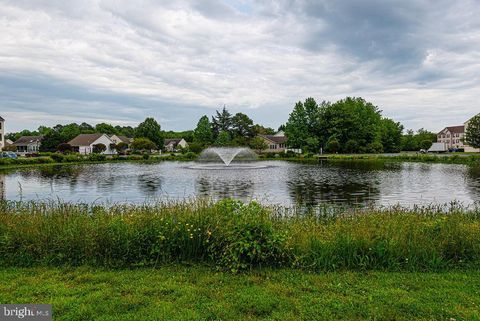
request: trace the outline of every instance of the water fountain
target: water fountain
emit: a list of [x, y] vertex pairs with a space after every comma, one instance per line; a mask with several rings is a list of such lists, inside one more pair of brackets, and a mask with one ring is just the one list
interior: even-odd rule
[[204, 150], [199, 156], [195, 165], [188, 167], [194, 169], [253, 169], [266, 168], [267, 166], [258, 162], [254, 162], [258, 159], [258, 155], [248, 147], [212, 147]]

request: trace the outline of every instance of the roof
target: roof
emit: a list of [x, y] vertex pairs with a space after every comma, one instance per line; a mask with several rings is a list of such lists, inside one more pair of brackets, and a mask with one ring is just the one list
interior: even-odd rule
[[22, 136], [13, 143], [14, 146], [25, 145], [31, 144], [34, 143], [41, 142], [43, 138], [43, 136]]
[[287, 141], [287, 137], [285, 136], [267, 135], [258, 135], [263, 138], [271, 141], [275, 143], [282, 144], [286, 142]]
[[105, 134], [97, 133], [95, 134], [81, 134], [76, 137], [67, 143], [70, 145], [73, 146], [89, 146]]
[[463, 125], [459, 126], [453, 126], [447, 127], [440, 132], [440, 133], [446, 130], [447, 130], [451, 133], [464, 133], [465, 131], [465, 126]]
[[170, 144], [177, 145], [183, 138], [179, 138], [174, 139], [165, 139], [164, 141], [164, 145], [167, 146]]
[[117, 135], [117, 136], [121, 141], [122, 142], [129, 144], [130, 144], [132, 140], [126, 136], [121, 135]]
[[0, 121], [4, 121], [5, 119], [0, 116]]

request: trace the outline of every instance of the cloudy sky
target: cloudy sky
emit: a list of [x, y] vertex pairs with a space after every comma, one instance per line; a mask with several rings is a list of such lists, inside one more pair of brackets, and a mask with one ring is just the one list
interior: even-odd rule
[[446, 126], [459, 124], [480, 111], [480, 2], [475, 0], [204, 0], [155, 1], [151, 0], [0, 0], [0, 115], [8, 120], [7, 130], [36, 129], [39, 125], [87, 121], [91, 123], [108, 122], [115, 124], [135, 125], [148, 116], [154, 116], [165, 129], [182, 130], [192, 128], [202, 114], [210, 115], [224, 104], [233, 112], [241, 111], [250, 115], [255, 121], [275, 128], [286, 121], [295, 102], [311, 96], [319, 100], [334, 100], [349, 96], [361, 96], [379, 106], [387, 116], [402, 122], [408, 128], [417, 129], [421, 127], [436, 131]]

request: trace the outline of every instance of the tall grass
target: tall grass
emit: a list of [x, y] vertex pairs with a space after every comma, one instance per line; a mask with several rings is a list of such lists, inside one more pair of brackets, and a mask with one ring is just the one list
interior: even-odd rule
[[290, 211], [280, 208], [266, 208], [254, 202], [246, 204], [230, 200], [215, 202], [197, 201], [138, 206], [130, 205], [109, 206], [65, 203], [0, 202], [0, 266], [71, 265], [86, 265], [102, 267], [118, 267], [157, 266], [173, 263], [202, 263], [235, 272], [256, 267], [288, 267], [316, 271], [345, 269], [360, 270], [419, 270], [426, 271], [479, 266], [480, 260], [480, 210], [453, 206], [447, 210], [443, 208], [337, 210], [336, 214], [324, 209], [320, 212]]

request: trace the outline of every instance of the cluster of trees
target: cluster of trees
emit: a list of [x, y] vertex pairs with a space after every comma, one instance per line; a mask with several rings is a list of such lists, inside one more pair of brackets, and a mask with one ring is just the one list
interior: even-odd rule
[[399, 152], [401, 148], [403, 125], [388, 118], [382, 117], [381, 111], [377, 107], [361, 98], [347, 98], [333, 103], [324, 101], [319, 104], [312, 98], [308, 98], [303, 102], [297, 102], [285, 126], [285, 132], [288, 138], [287, 144], [293, 148], [301, 148], [306, 151], [316, 153], [322, 149], [328, 152], [363, 153]]
[[480, 148], [480, 114], [478, 114], [469, 121], [466, 131], [464, 140], [466, 144], [474, 148]]
[[237, 113], [233, 116], [225, 107], [220, 111], [217, 110], [215, 115], [210, 119], [205, 115], [200, 118], [193, 133], [193, 142], [190, 147], [193, 150], [202, 149], [208, 146], [245, 146], [258, 144], [258, 138], [255, 137], [259, 134], [274, 134], [275, 131], [271, 128], [264, 127], [258, 124], [254, 124], [253, 120], [243, 113]]
[[428, 150], [437, 139], [437, 134], [433, 133], [422, 128], [417, 131], [416, 133], [412, 130], [408, 130], [405, 135], [402, 136], [402, 140], [401, 145], [403, 151], [418, 151], [421, 149]]

